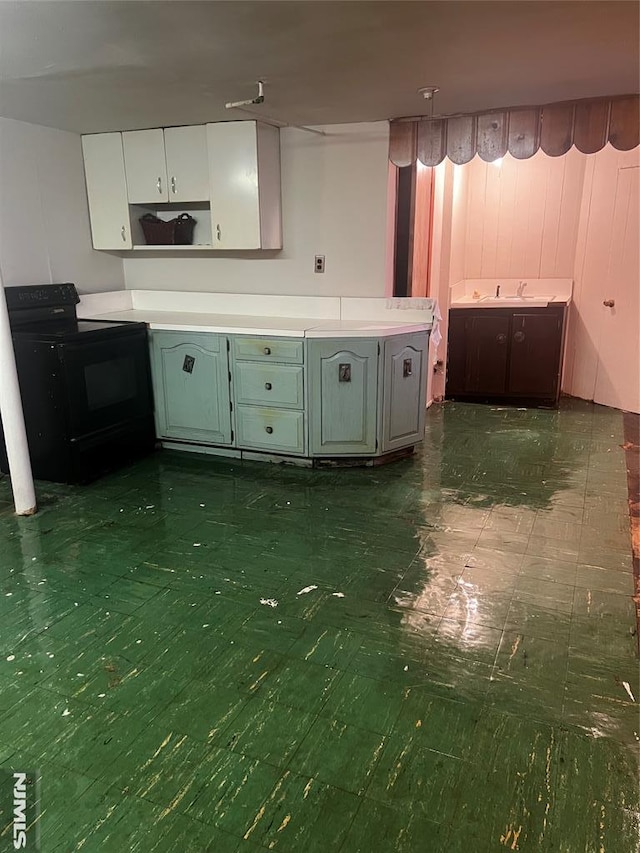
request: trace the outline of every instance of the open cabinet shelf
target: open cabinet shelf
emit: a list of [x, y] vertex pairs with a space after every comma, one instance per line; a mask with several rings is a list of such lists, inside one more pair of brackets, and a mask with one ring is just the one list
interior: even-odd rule
[[145, 244], [143, 245], [133, 245], [132, 250], [135, 251], [147, 251], [151, 252], [158, 251], [173, 251], [177, 252], [190, 251], [221, 251], [211, 245], [198, 245], [194, 244], [190, 245], [171, 244], [149, 245]]

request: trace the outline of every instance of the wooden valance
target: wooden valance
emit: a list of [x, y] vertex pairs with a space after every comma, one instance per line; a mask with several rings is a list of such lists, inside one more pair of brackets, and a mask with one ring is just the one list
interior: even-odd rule
[[620, 96], [549, 104], [535, 107], [517, 107], [478, 113], [445, 117], [395, 119], [390, 122], [390, 143], [389, 160], [398, 167], [411, 166], [417, 159], [426, 166], [436, 166], [447, 156], [453, 163], [462, 164], [470, 161], [476, 153], [484, 160], [490, 162], [503, 156], [507, 151], [516, 159], [528, 159], [540, 148], [549, 156], [561, 156], [573, 146], [587, 154], [601, 150], [608, 142], [619, 150], [629, 150], [640, 144], [640, 95]]

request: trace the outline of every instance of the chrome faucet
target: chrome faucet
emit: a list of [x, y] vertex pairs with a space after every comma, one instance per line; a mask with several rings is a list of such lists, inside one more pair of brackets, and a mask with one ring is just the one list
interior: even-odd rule
[[517, 289], [517, 296], [521, 298], [523, 297], [525, 287], [527, 286], [527, 282], [521, 280]]

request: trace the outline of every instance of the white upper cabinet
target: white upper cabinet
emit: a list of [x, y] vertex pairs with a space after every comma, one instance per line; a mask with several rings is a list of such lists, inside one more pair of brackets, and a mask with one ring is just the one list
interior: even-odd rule
[[168, 187], [165, 157], [164, 135], [162, 129], [152, 129], [122, 133], [126, 173], [127, 190], [129, 203], [133, 204], [168, 203]]
[[206, 130], [203, 125], [126, 132], [122, 133], [125, 159], [129, 204], [146, 204], [174, 202], [196, 202], [209, 200], [209, 181], [207, 155]]
[[117, 249], [130, 249], [132, 245], [122, 140], [121, 132], [88, 135], [82, 136], [82, 143], [93, 246], [96, 249], [110, 250]]
[[208, 149], [213, 248], [232, 250], [245, 249], [282, 249], [279, 129], [256, 121], [233, 121], [206, 125]]
[[146, 244], [139, 221], [148, 212], [166, 220], [188, 211], [196, 223], [191, 246], [167, 244], [160, 247], [178, 252], [195, 249], [216, 251], [282, 249], [279, 128], [254, 121], [233, 121], [213, 124], [87, 135], [82, 138], [93, 241], [95, 249], [131, 249], [157, 251], [159, 247]]
[[210, 197], [206, 129], [204, 125], [189, 126], [168, 128], [164, 129], [164, 139], [168, 185], [168, 202], [191, 202], [208, 201]]

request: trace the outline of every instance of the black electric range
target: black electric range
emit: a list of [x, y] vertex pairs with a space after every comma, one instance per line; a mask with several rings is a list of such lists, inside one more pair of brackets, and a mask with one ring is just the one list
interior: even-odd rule
[[[69, 483], [85, 483], [154, 449], [155, 439], [147, 330], [143, 323], [78, 319], [75, 311], [79, 298], [73, 283], [5, 288], [33, 473], [36, 478]], [[3, 439], [0, 443], [0, 470], [9, 470]]]

